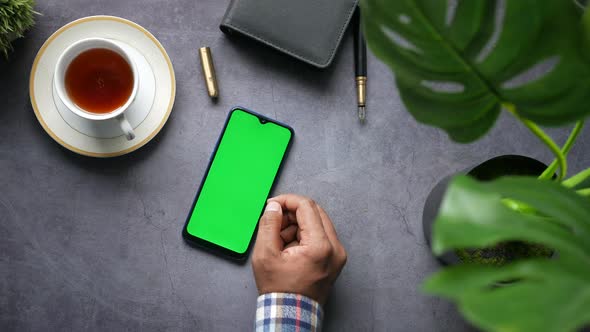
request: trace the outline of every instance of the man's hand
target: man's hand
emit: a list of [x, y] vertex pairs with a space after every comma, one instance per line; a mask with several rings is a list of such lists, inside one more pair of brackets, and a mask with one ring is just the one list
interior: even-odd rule
[[294, 293], [305, 295], [324, 305], [332, 286], [346, 262], [347, 256], [344, 248], [338, 239], [332, 222], [324, 210], [310, 198], [289, 194], [271, 198], [267, 203], [267, 207], [260, 221], [256, 242], [253, 253], [252, 264], [257, 287], [260, 294], [275, 292]]

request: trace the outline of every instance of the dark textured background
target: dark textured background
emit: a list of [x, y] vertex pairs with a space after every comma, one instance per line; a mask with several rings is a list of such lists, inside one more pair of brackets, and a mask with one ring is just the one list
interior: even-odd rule
[[[322, 72], [272, 51], [241, 41], [230, 41], [217, 30], [228, 0], [186, 1], [52, 0], [38, 2], [38, 25], [17, 43], [9, 61], [0, 58], [0, 330], [110, 330], [156, 330], [251, 331], [257, 295], [249, 264], [237, 265], [184, 245], [179, 233], [229, 108], [240, 104], [294, 126], [297, 138], [275, 193], [294, 192], [313, 197], [327, 209], [349, 254], [348, 263], [336, 285], [327, 309], [326, 331], [456, 331], [469, 329], [450, 304], [424, 295], [417, 289], [424, 278], [438, 268], [422, 237], [421, 212], [426, 195], [439, 178], [500, 154], [524, 154], [548, 162], [552, 155], [514, 119], [504, 115], [490, 134], [474, 145], [455, 145], [440, 131], [417, 124], [404, 109], [388, 68], [371, 57], [369, 64], [368, 124], [361, 126], [356, 119], [352, 65], [352, 39], [347, 36], [331, 68]], [[35, 119], [28, 97], [28, 76], [36, 52], [51, 33], [76, 18], [100, 14], [116, 15], [135, 21], [152, 32], [166, 48], [176, 69], [177, 89], [176, 104], [166, 127], [150, 144], [130, 155], [105, 161], [75, 155], [52, 141]], [[216, 105], [207, 97], [198, 64], [197, 47], [211, 45], [220, 83], [221, 98]], [[590, 131], [584, 132], [572, 152], [571, 167], [573, 172], [590, 163]], [[567, 130], [550, 130], [562, 143]]]

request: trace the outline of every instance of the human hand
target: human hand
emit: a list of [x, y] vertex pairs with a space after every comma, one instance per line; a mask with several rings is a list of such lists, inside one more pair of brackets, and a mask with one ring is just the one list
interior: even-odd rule
[[332, 286], [347, 261], [347, 255], [344, 248], [338, 239], [332, 222], [324, 210], [312, 200], [306, 197], [290, 194], [286, 194], [269, 199], [264, 213], [260, 221], [256, 242], [253, 251], [252, 266], [258, 290], [260, 294], [275, 292], [295, 293], [304, 295], [317, 301], [321, 304], [325, 304]]

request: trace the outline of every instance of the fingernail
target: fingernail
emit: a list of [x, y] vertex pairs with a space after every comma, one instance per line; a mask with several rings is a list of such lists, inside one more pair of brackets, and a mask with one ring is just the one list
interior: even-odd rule
[[270, 201], [266, 206], [265, 212], [269, 212], [270, 211], [275, 212], [279, 212], [281, 209], [281, 207], [279, 203], [275, 201]]

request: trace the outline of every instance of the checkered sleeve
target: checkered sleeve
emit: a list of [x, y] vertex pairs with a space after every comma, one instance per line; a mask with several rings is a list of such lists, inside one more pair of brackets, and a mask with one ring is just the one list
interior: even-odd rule
[[321, 325], [323, 316], [323, 312], [320, 304], [316, 301], [303, 295], [288, 293], [267, 293], [259, 296], [257, 302], [255, 329], [256, 332], [317, 332], [321, 331]]

